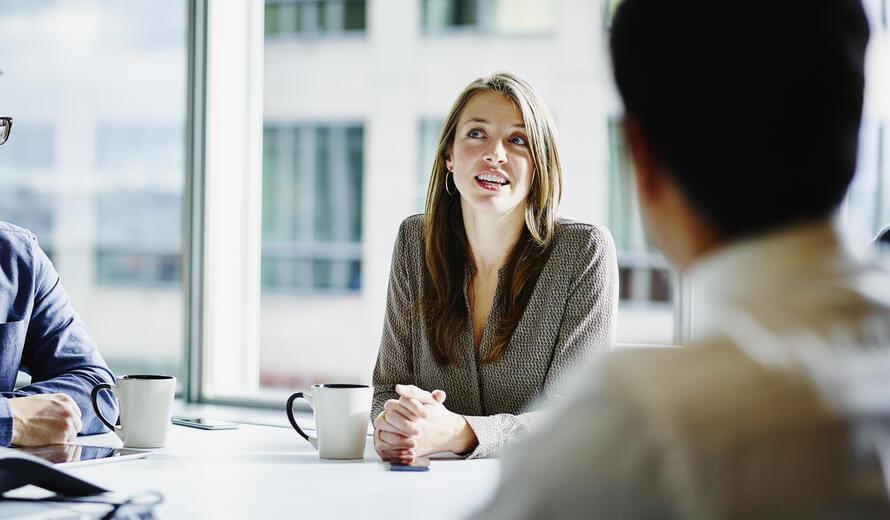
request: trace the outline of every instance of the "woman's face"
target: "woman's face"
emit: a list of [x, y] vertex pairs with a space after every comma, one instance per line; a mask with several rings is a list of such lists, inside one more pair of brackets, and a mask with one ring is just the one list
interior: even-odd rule
[[521, 113], [517, 105], [507, 97], [498, 93], [488, 91], [477, 94], [471, 98], [460, 114], [451, 151], [446, 157], [446, 167], [453, 172], [454, 183], [461, 196], [462, 205], [469, 205], [475, 211], [486, 214], [505, 214], [517, 209], [524, 212], [534, 172], [534, 166]]

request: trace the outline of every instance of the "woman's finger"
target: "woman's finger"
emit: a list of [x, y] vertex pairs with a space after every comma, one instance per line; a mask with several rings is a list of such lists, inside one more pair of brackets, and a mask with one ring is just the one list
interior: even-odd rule
[[421, 402], [413, 398], [401, 397], [398, 401], [403, 408], [415, 417], [419, 419], [425, 419], [428, 415], [426, 409]]
[[418, 421], [424, 419], [427, 412], [423, 411], [423, 415], [419, 415], [412, 406], [400, 400], [389, 400], [384, 405], [384, 410], [387, 412], [397, 413], [403, 416], [408, 420], [413, 421]]
[[383, 460], [388, 460], [394, 458], [413, 458], [416, 452], [412, 449], [394, 446], [382, 440], [375, 436], [375, 450]]
[[374, 420], [372, 423], [376, 431], [377, 430], [385, 429], [389, 427], [389, 423], [385, 420], [384, 416], [385, 412], [381, 412]]
[[418, 435], [421, 430], [417, 424], [407, 420], [402, 416], [397, 413], [392, 413], [384, 412], [376, 419], [373, 424], [376, 431], [387, 431], [408, 437]]
[[383, 417], [386, 424], [382, 429], [408, 436], [420, 435], [421, 429], [419, 425], [409, 420], [402, 415], [396, 412], [397, 413], [386, 413]]
[[380, 431], [379, 438], [382, 442], [399, 449], [412, 449], [416, 447], [417, 441], [412, 437], [408, 437], [391, 432], [385, 431]]
[[395, 390], [400, 396], [409, 398], [416, 399], [423, 404], [435, 404], [436, 400], [432, 397], [431, 393], [421, 389], [413, 385], [396, 385]]
[[437, 390], [439, 389], [432, 391], [431, 395], [439, 404], [444, 403], [447, 397], [447, 394], [442, 390]]
[[410, 463], [414, 460], [415, 456], [414, 451], [410, 450], [378, 450], [378, 454], [384, 461], [388, 461], [393, 459], [397, 459], [401, 461], [406, 463]]

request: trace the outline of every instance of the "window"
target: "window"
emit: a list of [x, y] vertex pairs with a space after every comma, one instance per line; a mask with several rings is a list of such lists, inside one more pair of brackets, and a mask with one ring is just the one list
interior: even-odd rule
[[420, 120], [419, 127], [419, 142], [420, 148], [418, 154], [419, 161], [417, 167], [415, 213], [423, 213], [425, 209], [426, 195], [431, 171], [444, 121], [442, 117], [437, 118], [424, 118]]
[[366, 26], [366, 0], [266, 0], [265, 9], [265, 32], [267, 36], [283, 35], [316, 36], [349, 33], [364, 33]]
[[362, 208], [363, 128], [359, 125], [294, 125], [267, 127], [264, 133], [263, 230], [262, 284], [265, 289], [289, 290], [304, 293], [355, 291], [361, 289], [361, 238]]
[[74, 307], [86, 323], [114, 373], [157, 372], [180, 376], [183, 347], [183, 298], [180, 277], [186, 107], [186, 20], [188, 3], [182, 0], [132, 0], [123, 3], [82, 0], [27, 2], [0, 0], [0, 29], [6, 49], [16, 49], [2, 56], [0, 83], [0, 113], [14, 117], [15, 124], [11, 138], [0, 150], [0, 218], [31, 229], [59, 272]]
[[[262, 339], [260, 385], [267, 388], [288, 388], [317, 382], [320, 375], [340, 372], [357, 381], [364, 380], [363, 365], [358, 366], [347, 356], [325, 357], [336, 351], [350, 351], [358, 338], [343, 324], [353, 322], [362, 287], [363, 151], [364, 130], [361, 124], [288, 124], [266, 125], [263, 141], [262, 272]], [[324, 348], [332, 340], [337, 343]]]
[[20, 173], [37, 174], [51, 171], [55, 162], [55, 133], [53, 124], [29, 120], [21, 121], [14, 116], [14, 130], [4, 150], [5, 159], [11, 170]]
[[[608, 122], [609, 156], [609, 227], [615, 240], [618, 253], [620, 302], [622, 319], [619, 325], [618, 341], [636, 343], [672, 343], [674, 334], [672, 305], [673, 295], [670, 265], [653, 246], [643, 230], [635, 188], [631, 159], [622, 133], [620, 120], [612, 117]], [[626, 323], [633, 323], [633, 326], [621, 326]]]
[[49, 258], [53, 260], [52, 237], [52, 231], [55, 227], [52, 195], [30, 187], [11, 185], [7, 187], [0, 187], [0, 212], [4, 220], [29, 230], [38, 238], [38, 242]]
[[[259, 41], [254, 40], [252, 21], [243, 23], [246, 7], [232, 7], [226, 26], [210, 25], [219, 37], [218, 64], [210, 66], [209, 103], [227, 120], [245, 106], [240, 95], [223, 100], [214, 96], [230, 89], [261, 93], [258, 114], [248, 114], [216, 149], [225, 159], [209, 152], [208, 184], [227, 178], [228, 189], [243, 193], [220, 202], [210, 187], [206, 202], [221, 209], [207, 217], [207, 227], [222, 228], [220, 243], [227, 244], [226, 252], [206, 251], [207, 262], [251, 262], [257, 253], [258, 310], [251, 307], [252, 274], [233, 269], [222, 275], [209, 268], [207, 281], [225, 279], [225, 288], [206, 312], [211, 315], [210, 336], [211, 374], [206, 383], [215, 399], [280, 398], [285, 392], [319, 382], [369, 382], [380, 342], [393, 243], [401, 220], [423, 210], [429, 174], [443, 119], [458, 94], [471, 80], [501, 69], [516, 72], [538, 88], [558, 119], [566, 187], [561, 212], [567, 219], [608, 223], [608, 144], [605, 121], [612, 106], [590, 100], [608, 71], [602, 39], [589, 39], [590, 45], [576, 45], [579, 37], [602, 32], [602, 5], [592, 2], [563, 3], [552, 0], [477, 0], [473, 2], [422, 0], [405, 2], [366, 2], [368, 38], [286, 37], [282, 19], [291, 27], [316, 27], [313, 37], [327, 35], [317, 22], [305, 22], [305, 3], [265, 3]], [[637, 284], [647, 300], [633, 311], [660, 326], [659, 342], [671, 342], [671, 307], [666, 280], [658, 277], [662, 263], [645, 264], [649, 278]], [[257, 164], [262, 163], [262, 182], [256, 202], [252, 200], [253, 163], [244, 167], [233, 146], [254, 128], [261, 133]], [[262, 63], [261, 84], [255, 89], [244, 86], [252, 82], [250, 63]], [[262, 230], [255, 253], [249, 231]], [[244, 225], [234, 242], [230, 226]], [[249, 135], [244, 153], [249, 157], [254, 143]], [[247, 57], [230, 58], [246, 47]], [[318, 21], [318, 5], [310, 19]]]
[[177, 286], [181, 279], [181, 247], [182, 197], [178, 192], [169, 194], [147, 191], [115, 191], [97, 194], [98, 223], [97, 244], [97, 280], [99, 284], [114, 286]]
[[536, 34], [552, 32], [556, 26], [556, 2], [552, 0], [423, 0], [422, 21], [423, 30], [429, 33], [460, 30], [492, 30], [501, 34]]
[[96, 152], [95, 159], [96, 169], [111, 176], [133, 182], [155, 185], [168, 185], [172, 191], [181, 191], [182, 177], [182, 169], [184, 161], [184, 129], [181, 123], [145, 121], [102, 121], [97, 124], [96, 135]]

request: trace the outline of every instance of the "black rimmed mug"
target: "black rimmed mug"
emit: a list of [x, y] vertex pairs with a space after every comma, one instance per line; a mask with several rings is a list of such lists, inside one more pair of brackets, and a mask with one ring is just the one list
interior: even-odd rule
[[[125, 447], [142, 448], [156, 448], [165, 446], [171, 418], [170, 412], [176, 386], [176, 377], [161, 375], [126, 375], [118, 378], [116, 385], [101, 383], [92, 389], [91, 398], [92, 405], [99, 419], [120, 437]], [[119, 404], [119, 427], [103, 416], [97, 401], [98, 393], [105, 388], [114, 394]]]
[[[373, 387], [367, 385], [345, 384], [317, 384], [312, 386], [308, 392], [296, 392], [288, 398], [286, 406], [287, 417], [295, 430], [318, 450], [319, 457], [329, 459], [359, 459], [363, 458], [373, 392]], [[309, 435], [299, 426], [293, 414], [293, 406], [295, 399], [305, 399], [313, 409], [316, 425], [316, 435]]]

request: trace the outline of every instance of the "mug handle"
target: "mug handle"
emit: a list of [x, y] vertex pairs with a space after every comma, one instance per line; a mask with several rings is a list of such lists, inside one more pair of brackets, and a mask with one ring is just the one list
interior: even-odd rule
[[115, 398], [119, 400], [116, 391], [117, 387], [108, 383], [100, 383], [94, 387], [91, 393], [91, 402], [94, 410], [97, 416], [103, 424], [107, 426], [111, 431], [115, 431], [119, 428], [114, 425], [103, 416], [97, 401], [98, 393], [103, 389], [107, 389], [114, 394]]
[[303, 431], [297, 423], [293, 414], [293, 404], [296, 399], [302, 398], [311, 404], [311, 399], [302, 392], [296, 392], [289, 397], [286, 404], [286, 411], [289, 422], [296, 431], [300, 435], [314, 446], [317, 448], [317, 437], [309, 436]]

